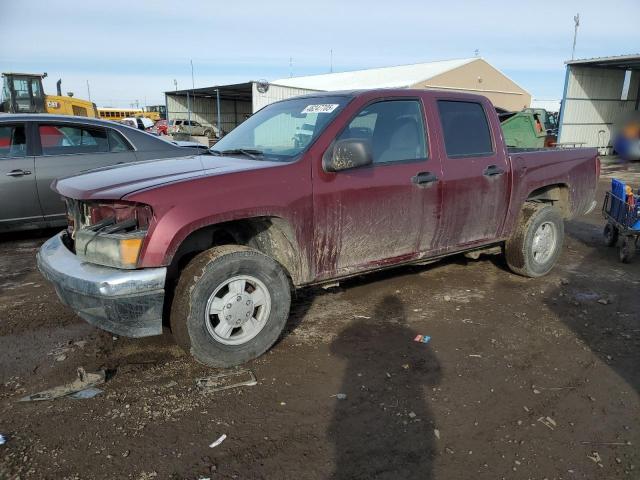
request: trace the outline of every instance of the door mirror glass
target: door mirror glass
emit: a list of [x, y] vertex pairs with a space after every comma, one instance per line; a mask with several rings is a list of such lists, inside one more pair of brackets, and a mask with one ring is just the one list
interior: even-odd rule
[[327, 172], [335, 172], [371, 165], [373, 161], [371, 145], [371, 141], [364, 139], [346, 139], [342, 140], [338, 140], [334, 143], [333, 147], [328, 150], [323, 158], [323, 169]]

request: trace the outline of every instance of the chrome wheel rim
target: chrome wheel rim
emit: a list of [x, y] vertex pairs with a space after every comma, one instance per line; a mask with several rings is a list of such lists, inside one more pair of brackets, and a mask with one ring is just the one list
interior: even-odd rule
[[556, 248], [557, 236], [556, 226], [550, 222], [544, 222], [539, 226], [534, 234], [532, 248], [533, 258], [536, 263], [540, 264], [544, 264], [552, 257]]
[[221, 284], [216, 288], [207, 301], [204, 320], [208, 332], [215, 341], [228, 345], [241, 345], [253, 339], [265, 326], [270, 313], [271, 305], [270, 293], [262, 281], [250, 275], [242, 275], [232, 277]]

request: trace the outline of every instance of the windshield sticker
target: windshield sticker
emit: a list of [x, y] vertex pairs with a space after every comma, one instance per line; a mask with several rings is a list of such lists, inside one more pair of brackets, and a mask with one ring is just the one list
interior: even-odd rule
[[301, 114], [320, 113], [330, 113], [334, 111], [340, 104], [313, 104], [307, 106], [302, 110]]

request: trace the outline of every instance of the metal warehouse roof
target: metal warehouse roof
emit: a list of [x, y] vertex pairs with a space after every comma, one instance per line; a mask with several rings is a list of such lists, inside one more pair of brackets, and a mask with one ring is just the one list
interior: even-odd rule
[[568, 65], [576, 65], [600, 67], [627, 69], [640, 69], [640, 54], [631, 54], [629, 55], [603, 57], [598, 57], [583, 59], [570, 60], [565, 62]]
[[252, 88], [252, 82], [245, 82], [245, 83], [215, 86], [209, 87], [171, 91], [166, 91], [165, 94], [171, 96], [186, 96], [188, 93], [190, 96], [197, 97], [214, 98], [218, 95], [216, 89], [220, 88], [220, 100], [246, 100], [251, 98]]
[[361, 70], [308, 76], [285, 78], [275, 80], [271, 83], [277, 85], [307, 89], [322, 90], [328, 91], [337, 90], [387, 88], [405, 88], [481, 59], [478, 57], [471, 58], [439, 61], [432, 62]]

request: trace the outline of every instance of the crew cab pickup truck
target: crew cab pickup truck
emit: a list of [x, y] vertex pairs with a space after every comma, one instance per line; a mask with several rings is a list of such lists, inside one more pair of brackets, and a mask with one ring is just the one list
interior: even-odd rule
[[164, 324], [170, 328], [177, 342], [200, 362], [217, 367], [237, 365], [263, 354], [279, 337], [288, 318], [292, 289], [336, 280], [397, 265], [429, 262], [454, 253], [504, 253], [508, 265], [515, 273], [534, 278], [549, 273], [559, 257], [563, 241], [563, 220], [586, 213], [595, 206], [594, 196], [600, 167], [596, 149], [506, 150], [495, 109], [486, 97], [454, 92], [386, 89], [382, 90], [321, 93], [284, 100], [265, 107], [217, 142], [210, 155], [142, 162], [110, 167], [56, 180], [51, 187], [67, 201], [69, 228], [47, 241], [38, 253], [39, 270], [54, 284], [60, 298], [88, 322], [119, 335], [136, 337], [160, 334]]

